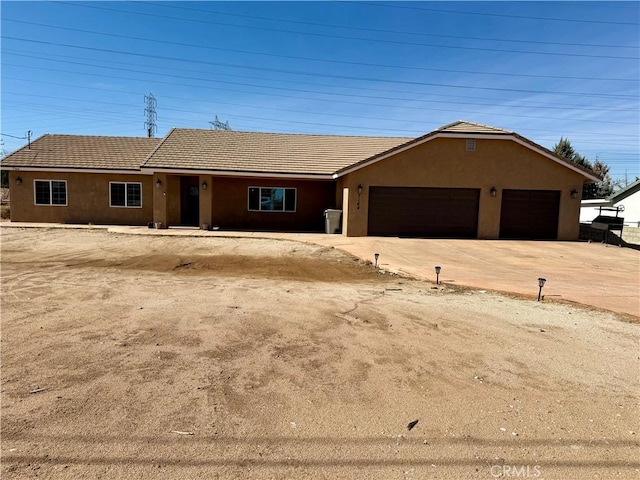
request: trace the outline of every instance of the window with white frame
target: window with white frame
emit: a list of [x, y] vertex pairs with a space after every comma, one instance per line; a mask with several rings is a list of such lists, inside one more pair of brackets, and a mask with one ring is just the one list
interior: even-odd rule
[[142, 185], [138, 182], [110, 182], [110, 207], [121, 207], [138, 208], [142, 206], [142, 200], [141, 193]]
[[296, 199], [297, 193], [295, 188], [267, 187], [249, 187], [248, 196], [248, 210], [253, 211], [288, 212], [296, 212]]
[[34, 201], [36, 205], [48, 205], [67, 206], [67, 182], [64, 180], [34, 180]]

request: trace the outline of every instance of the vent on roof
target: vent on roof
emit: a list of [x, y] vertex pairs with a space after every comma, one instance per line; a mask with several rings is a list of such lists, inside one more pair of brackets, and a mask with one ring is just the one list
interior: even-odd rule
[[471, 138], [467, 139], [466, 140], [466, 151], [475, 151], [476, 144], [475, 139]]

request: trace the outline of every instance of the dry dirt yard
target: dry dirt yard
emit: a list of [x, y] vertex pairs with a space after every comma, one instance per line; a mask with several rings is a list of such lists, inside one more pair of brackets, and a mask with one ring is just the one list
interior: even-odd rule
[[489, 479], [493, 478], [588, 479], [636, 478], [640, 475], [638, 397], [639, 325], [609, 314], [562, 304], [543, 303], [399, 278], [375, 272], [374, 268], [336, 250], [288, 241], [248, 239], [129, 236], [90, 230], [1, 228], [2, 292], [1, 478], [150, 479], [242, 478], [257, 479]]

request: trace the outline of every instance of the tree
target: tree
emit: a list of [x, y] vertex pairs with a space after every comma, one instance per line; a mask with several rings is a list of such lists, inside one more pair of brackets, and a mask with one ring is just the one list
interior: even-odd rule
[[613, 191], [614, 183], [609, 174], [610, 167], [596, 158], [595, 162], [592, 164], [590, 160], [578, 153], [573, 147], [568, 139], [561, 137], [559, 142], [554, 147], [554, 152], [558, 155], [568, 159], [569, 160], [592, 171], [593, 174], [603, 179], [601, 182], [593, 183], [583, 183], [582, 199], [603, 198], [609, 196]]

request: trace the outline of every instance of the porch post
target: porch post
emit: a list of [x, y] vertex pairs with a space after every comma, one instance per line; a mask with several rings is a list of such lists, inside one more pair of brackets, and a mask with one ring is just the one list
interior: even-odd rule
[[159, 225], [160, 228], [168, 228], [167, 205], [167, 175], [162, 173], [154, 173], [152, 186], [153, 190], [153, 222]]
[[199, 187], [200, 191], [199, 198], [199, 227], [202, 229], [207, 228], [211, 228], [212, 224], [212, 193], [213, 187], [211, 175], [199, 175]]

